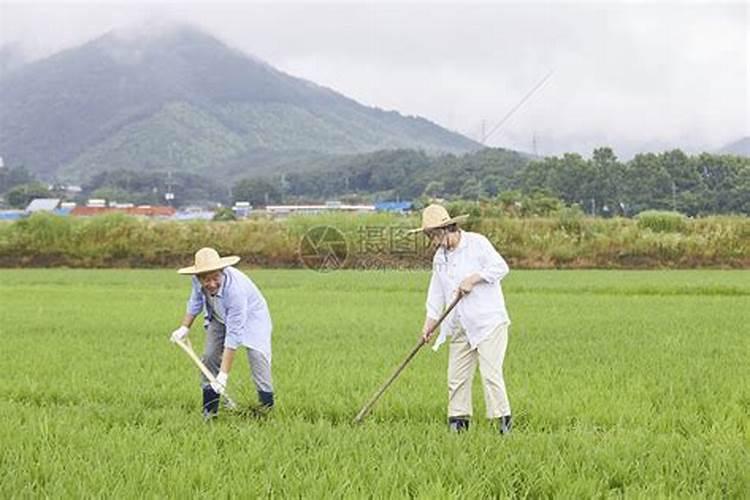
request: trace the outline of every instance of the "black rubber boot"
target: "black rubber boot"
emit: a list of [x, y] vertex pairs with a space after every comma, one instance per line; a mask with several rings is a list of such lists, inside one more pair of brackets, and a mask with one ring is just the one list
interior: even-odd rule
[[217, 416], [219, 407], [220, 399], [220, 395], [216, 393], [210, 386], [203, 388], [203, 416], [205, 420], [209, 420], [216, 416]]
[[449, 417], [448, 422], [450, 432], [455, 433], [461, 433], [469, 429], [469, 420], [465, 418], [459, 417]]
[[511, 415], [507, 415], [499, 418], [498, 421], [498, 427], [500, 434], [505, 435], [509, 434], [512, 429], [512, 419]]
[[259, 402], [261, 406], [267, 408], [269, 411], [274, 405], [274, 393], [270, 392], [258, 391]]

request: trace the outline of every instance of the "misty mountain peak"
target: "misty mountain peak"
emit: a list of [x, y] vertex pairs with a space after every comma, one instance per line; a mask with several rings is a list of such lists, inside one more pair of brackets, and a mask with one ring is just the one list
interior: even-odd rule
[[215, 50], [229, 50], [226, 44], [198, 28], [188, 24], [178, 24], [150, 23], [142, 26], [134, 26], [113, 30], [90, 42], [91, 45], [104, 49], [137, 50], [146, 50], [167, 49], [180, 50], [200, 48]]
[[8, 162], [23, 163], [39, 174], [79, 179], [103, 169], [182, 169], [199, 172], [207, 168], [230, 171], [238, 175], [254, 166], [254, 158], [303, 152], [334, 154], [362, 153], [382, 149], [413, 148], [433, 152], [463, 152], [479, 148], [478, 144], [425, 120], [370, 108], [329, 89], [289, 75], [227, 46], [216, 38], [189, 25], [172, 25], [164, 27], [113, 31], [87, 43], [32, 64], [0, 81], [0, 153]]
[[83, 46], [90, 50], [99, 52], [118, 64], [134, 66], [150, 61], [178, 60], [189, 61], [198, 64], [208, 58], [245, 58], [251, 61], [258, 59], [243, 54], [229, 47], [218, 39], [191, 25], [158, 23], [113, 30]]

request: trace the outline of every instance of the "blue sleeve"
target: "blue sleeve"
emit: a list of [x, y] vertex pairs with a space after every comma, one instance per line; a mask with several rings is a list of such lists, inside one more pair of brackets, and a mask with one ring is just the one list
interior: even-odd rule
[[190, 296], [187, 302], [186, 313], [195, 316], [199, 315], [202, 311], [204, 307], [204, 296], [202, 292], [200, 284], [198, 282], [197, 278], [193, 277], [192, 280], [192, 288]]
[[245, 295], [236, 290], [227, 290], [225, 297], [226, 316], [225, 321], [226, 333], [225, 346], [232, 349], [236, 349], [241, 345], [248, 313], [248, 301]]

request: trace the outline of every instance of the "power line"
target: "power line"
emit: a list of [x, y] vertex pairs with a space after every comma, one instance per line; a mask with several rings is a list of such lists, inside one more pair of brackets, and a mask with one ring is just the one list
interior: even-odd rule
[[513, 116], [518, 109], [539, 89], [544, 85], [554, 72], [554, 70], [552, 70], [538, 83], [501, 119], [498, 124], [493, 127], [487, 135], [482, 138], [482, 144], [485, 144], [488, 139], [509, 119]]

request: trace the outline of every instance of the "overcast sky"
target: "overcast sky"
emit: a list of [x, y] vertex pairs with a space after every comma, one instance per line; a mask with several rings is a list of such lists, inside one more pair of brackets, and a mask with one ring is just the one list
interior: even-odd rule
[[42, 57], [116, 29], [186, 22], [205, 29], [230, 45], [262, 59], [281, 70], [331, 88], [368, 105], [421, 116], [477, 140], [492, 129], [551, 71], [549, 79], [487, 140], [487, 144], [531, 151], [549, 155], [573, 150], [587, 155], [597, 145], [612, 145], [620, 156], [627, 158], [635, 151], [680, 147], [688, 151], [711, 150], [750, 134], [750, 15], [747, 3], [540, 3], [393, 3], [370, 5], [360, 3], [234, 4], [148, 2], [139, 4], [100, 2], [17, 4], [0, 0], [0, 43], [17, 42], [30, 57]]

